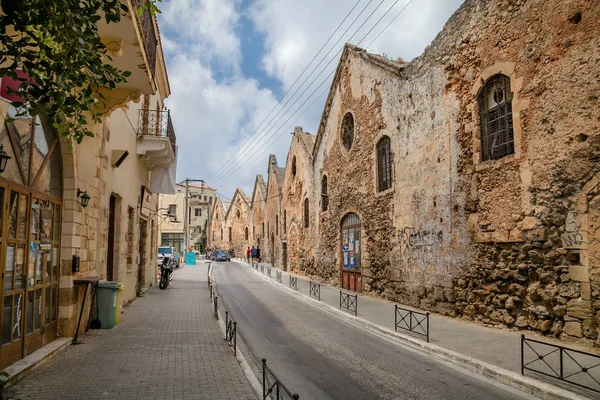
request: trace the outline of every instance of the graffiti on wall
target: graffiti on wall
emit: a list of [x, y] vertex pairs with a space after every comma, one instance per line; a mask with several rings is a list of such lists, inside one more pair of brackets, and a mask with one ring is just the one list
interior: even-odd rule
[[403, 227], [398, 237], [401, 252], [404, 253], [412, 249], [429, 249], [435, 245], [443, 241], [443, 235], [442, 231], [431, 231], [427, 230], [417, 231], [411, 227]]
[[582, 231], [578, 231], [576, 232], [568, 232], [561, 235], [561, 239], [563, 244], [563, 247], [567, 249], [580, 249], [584, 247], [587, 243], [586, 237], [586, 233]]

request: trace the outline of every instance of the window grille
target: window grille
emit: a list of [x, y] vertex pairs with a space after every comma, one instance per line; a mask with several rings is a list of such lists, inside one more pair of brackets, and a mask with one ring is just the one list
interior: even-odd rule
[[352, 113], [347, 113], [344, 117], [342, 122], [341, 131], [341, 136], [343, 145], [346, 150], [350, 150], [352, 146], [354, 138], [354, 119]]
[[499, 74], [490, 78], [481, 91], [478, 97], [478, 101], [480, 117], [481, 144], [483, 161], [494, 160], [499, 159], [514, 153], [514, 137], [512, 117], [512, 93], [510, 89], [510, 80], [507, 76]]
[[383, 136], [376, 145], [377, 159], [377, 168], [378, 190], [380, 192], [384, 191], [392, 187], [392, 164], [391, 141], [388, 136]]
[[304, 204], [304, 227], [307, 228], [309, 227], [309, 203], [308, 199], [305, 199]]
[[327, 177], [325, 174], [322, 178], [321, 187], [321, 199], [322, 211], [327, 211], [328, 209], [328, 186]]

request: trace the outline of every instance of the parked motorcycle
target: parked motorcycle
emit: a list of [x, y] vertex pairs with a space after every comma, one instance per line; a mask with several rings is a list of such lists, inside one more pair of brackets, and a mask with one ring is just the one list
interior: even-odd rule
[[159, 289], [165, 289], [168, 287], [169, 283], [173, 278], [173, 275], [175, 263], [174, 260], [169, 257], [164, 257], [162, 263], [160, 267], [161, 268], [161, 272], [159, 284]]

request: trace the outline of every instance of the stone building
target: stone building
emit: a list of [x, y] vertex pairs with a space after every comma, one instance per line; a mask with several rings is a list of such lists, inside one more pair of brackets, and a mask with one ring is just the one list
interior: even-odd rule
[[228, 245], [227, 249], [233, 249], [236, 257], [241, 257], [245, 256], [247, 248], [251, 246], [250, 241], [250, 228], [251, 222], [250, 205], [250, 201], [246, 194], [241, 189], [237, 189], [233, 197], [230, 205], [225, 216], [227, 231], [227, 237]]
[[[153, 283], [156, 275], [157, 193], [173, 189], [168, 177], [176, 162], [176, 139], [170, 114], [164, 107], [164, 100], [171, 95], [156, 20], [147, 10], [140, 14], [133, 8], [120, 22], [107, 25], [103, 18], [98, 22], [100, 35], [112, 56], [111, 65], [131, 72], [131, 76], [113, 90], [105, 90], [102, 122], [90, 124], [89, 128], [95, 135], [78, 144], [58, 135], [42, 116], [33, 123], [28, 119], [6, 120], [16, 112], [8, 102], [14, 98], [1, 98], [0, 105], [2, 120], [0, 143], [10, 157], [5, 170], [0, 173], [0, 209], [4, 210], [0, 238], [0, 293], [2, 341], [0, 348], [0, 370], [35, 351], [60, 336], [69, 337], [74, 335], [84, 292], [76, 280], [97, 277], [122, 284], [121, 300], [124, 305], [136, 298], [136, 293]], [[89, 289], [82, 324], [86, 326], [91, 296]], [[9, 85], [10, 78], [2, 77], [1, 85]]]
[[[182, 255], [181, 260], [183, 263], [184, 245], [184, 230], [185, 208], [185, 185], [181, 184], [176, 184], [176, 193], [170, 194], [160, 194], [158, 200], [158, 214], [159, 218], [158, 227], [158, 241], [161, 246], [171, 246]], [[193, 246], [199, 241], [204, 230], [206, 228], [208, 237], [208, 223], [213, 204], [216, 198], [216, 190], [203, 184], [196, 185], [188, 184], [188, 217], [189, 243]]]
[[407, 63], [372, 54], [349, 44], [345, 47], [328, 96], [316, 137], [295, 130], [286, 164], [284, 183], [280, 182], [273, 156], [269, 157], [266, 209], [259, 212], [253, 199], [252, 209], [254, 225], [277, 223], [277, 203], [269, 206], [270, 196], [283, 186], [283, 234], [270, 247], [286, 249], [285, 257], [277, 256], [272, 262], [355, 291], [361, 291], [445, 315], [478, 321], [489, 326], [531, 329], [566, 339], [579, 339], [588, 344], [600, 344], [600, 210], [598, 157], [600, 153], [600, 81], [598, 77], [600, 46], [600, 3], [588, 0], [546, 1], [466, 0], [422, 55]]

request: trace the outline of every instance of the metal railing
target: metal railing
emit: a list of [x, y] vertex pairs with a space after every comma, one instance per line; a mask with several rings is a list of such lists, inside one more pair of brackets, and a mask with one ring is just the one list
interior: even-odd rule
[[[140, 16], [139, 17], [139, 22], [143, 37], [144, 45], [152, 73], [155, 77], [158, 42], [155, 31], [153, 17], [150, 11], [144, 7]], [[140, 7], [143, 0], [136, 0], [135, 2], [136, 6]], [[137, 15], [137, 10], [131, 14]]]
[[213, 288], [212, 283], [211, 285], [209, 281], [209, 294], [211, 302], [212, 302], [213, 296]]
[[276, 280], [278, 283], [282, 283], [282, 272], [278, 271], [276, 271]]
[[170, 110], [153, 110], [144, 108], [139, 110], [138, 136], [147, 135], [151, 136], [166, 137], [170, 140], [173, 150], [175, 152], [176, 144], [176, 137], [170, 114]]
[[357, 301], [358, 297], [356, 294], [352, 294], [344, 292], [340, 289], [340, 301], [339, 303], [340, 309], [345, 309], [350, 312], [353, 312], [356, 317], [357, 314]]
[[225, 327], [226, 325], [225, 341], [226, 339], [233, 348], [234, 352], [234, 356], [237, 355], [237, 323], [232, 319], [227, 311], [225, 311], [226, 316]]
[[266, 274], [270, 279], [271, 277], [271, 267], [267, 267], [266, 270], [267, 271]]
[[297, 277], [295, 277], [289, 276], [289, 287], [295, 289], [297, 292], [298, 288], [297, 281]]
[[313, 280], [309, 281], [309, 296], [318, 299], [316, 300], [320, 300], [320, 284], [312, 281]]
[[426, 341], [429, 342], [429, 312], [424, 313], [403, 308], [402, 308], [395, 304], [395, 332], [399, 329], [404, 329], [419, 335], [426, 336]]
[[600, 393], [600, 356], [598, 355], [564, 347], [562, 346], [527, 338], [523, 334], [521, 337], [521, 374], [524, 375], [526, 370], [531, 371], [575, 385], [595, 392]]
[[279, 380], [275, 374], [268, 368], [267, 361], [264, 357], [262, 360], [262, 380], [263, 392], [262, 399], [264, 400], [268, 399], [275, 400], [296, 400], [300, 398], [298, 394], [293, 393], [284, 386]]

